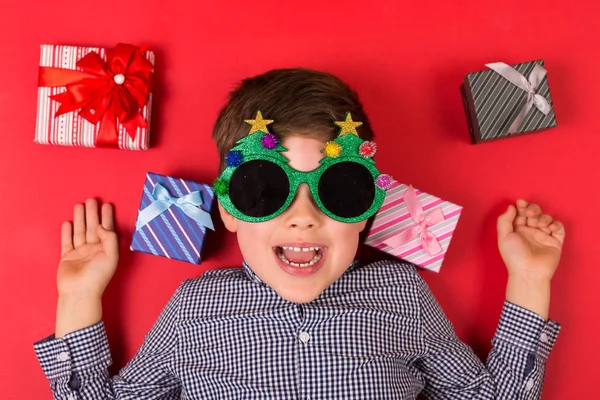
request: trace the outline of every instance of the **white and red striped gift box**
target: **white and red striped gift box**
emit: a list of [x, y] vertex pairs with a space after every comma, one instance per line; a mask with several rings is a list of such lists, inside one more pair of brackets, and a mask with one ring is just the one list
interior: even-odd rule
[[[49, 97], [65, 91], [65, 87], [38, 87], [37, 122], [34, 142], [41, 144], [72, 146], [96, 147], [96, 137], [98, 132], [99, 124], [93, 124], [79, 116], [77, 111], [71, 112], [55, 117], [56, 112], [60, 106], [59, 102], [53, 100]], [[96, 52], [106, 61], [105, 48], [56, 45], [41, 45], [40, 67], [52, 67], [76, 70], [77, 61], [92, 51]], [[123, 126], [118, 126], [118, 145], [119, 149], [138, 150], [146, 150], [149, 146], [149, 129], [137, 127], [135, 139], [131, 138]], [[152, 95], [150, 92], [149, 101], [139, 110], [145, 120], [149, 125], [152, 99]], [[147, 59], [154, 65], [154, 53], [148, 50], [145, 54]]]
[[417, 190], [415, 192], [426, 216], [435, 209], [441, 209], [445, 218], [442, 221], [427, 228], [437, 239], [443, 251], [430, 256], [421, 243], [420, 235], [415, 236], [412, 240], [393, 248], [384, 243], [400, 232], [411, 228], [416, 224], [408, 210], [404, 196], [409, 186], [392, 180], [392, 184], [387, 191], [384, 203], [376, 215], [365, 242], [368, 245], [429, 270], [439, 272], [462, 210], [462, 207], [448, 201], [443, 200], [430, 194]]

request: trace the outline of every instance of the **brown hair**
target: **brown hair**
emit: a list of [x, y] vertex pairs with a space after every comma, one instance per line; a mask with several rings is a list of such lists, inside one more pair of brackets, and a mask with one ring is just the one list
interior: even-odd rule
[[214, 126], [212, 135], [218, 149], [220, 162], [219, 173], [224, 169], [226, 154], [238, 141], [249, 133], [250, 126], [243, 121], [247, 119], [254, 119], [259, 109], [265, 119], [275, 120], [268, 127], [270, 132], [278, 136], [280, 140], [291, 134], [302, 135], [326, 141], [332, 140], [339, 134], [339, 128], [333, 122], [343, 120], [346, 112], [351, 112], [353, 121], [359, 121], [363, 123], [357, 130], [362, 140], [372, 140], [373, 134], [370, 124], [357, 95], [348, 85], [332, 74], [303, 68], [275, 69], [254, 77], [244, 79], [230, 94], [228, 102], [221, 110]]

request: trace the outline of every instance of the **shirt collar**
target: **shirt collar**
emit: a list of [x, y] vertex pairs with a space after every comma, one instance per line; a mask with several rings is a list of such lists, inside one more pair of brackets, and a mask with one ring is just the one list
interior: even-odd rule
[[245, 274], [247, 278], [256, 283], [263, 284], [265, 283], [258, 277], [244, 259], [242, 266], [242, 267]]

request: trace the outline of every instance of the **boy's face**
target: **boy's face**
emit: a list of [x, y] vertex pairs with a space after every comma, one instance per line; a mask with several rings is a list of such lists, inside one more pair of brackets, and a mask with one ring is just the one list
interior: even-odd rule
[[[286, 300], [299, 303], [310, 302], [319, 296], [321, 292], [341, 276], [350, 265], [356, 254], [360, 232], [365, 228], [366, 220], [358, 223], [342, 223], [328, 217], [320, 211], [314, 202], [308, 186], [303, 183], [299, 187], [294, 200], [287, 210], [272, 220], [259, 223], [249, 223], [234, 218], [219, 204], [221, 216], [227, 229], [237, 233], [238, 242], [244, 259], [261, 280], [267, 284]], [[299, 171], [310, 171], [319, 167], [323, 155], [321, 151], [326, 143], [319, 140], [300, 136], [289, 136], [281, 143], [289, 151], [281, 153], [289, 159], [289, 165]]]

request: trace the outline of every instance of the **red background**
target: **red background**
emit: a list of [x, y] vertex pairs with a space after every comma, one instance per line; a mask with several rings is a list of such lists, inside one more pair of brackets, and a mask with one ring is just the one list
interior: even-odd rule
[[[598, 242], [598, 187], [594, 181], [598, 164], [600, 105], [598, 98], [598, 54], [596, 40], [600, 35], [599, 7], [584, 1], [435, 2], [378, 0], [366, 2], [303, 1], [303, 5], [280, 2], [108, 1], [100, 3], [69, 1], [0, 0], [0, 237], [0, 337], [0, 385], [3, 399], [50, 399], [49, 388], [34, 355], [31, 343], [53, 332], [57, 297], [55, 281], [61, 221], [71, 218], [72, 206], [90, 196], [115, 203], [122, 254], [119, 270], [105, 293], [104, 314], [114, 359], [113, 374], [130, 359], [179, 283], [208, 269], [239, 265], [241, 257], [233, 235], [226, 234], [221, 222], [209, 239], [207, 258], [201, 267], [128, 251], [146, 170], [211, 183], [217, 171], [217, 155], [209, 133], [228, 92], [241, 79], [277, 67], [304, 66], [334, 72], [358, 90], [373, 123], [379, 148], [378, 166], [402, 181], [465, 207], [441, 274], [423, 273], [462, 338], [485, 359], [504, 298], [506, 273], [496, 248], [495, 219], [519, 195], [541, 204], [544, 210], [564, 221], [568, 233], [562, 263], [554, 279], [551, 317], [564, 325], [548, 365], [543, 399], [588, 398], [594, 391], [600, 351], [595, 342], [600, 326], [597, 311], [600, 256], [593, 251]], [[152, 124], [152, 149], [144, 152], [34, 145], [39, 45], [43, 43], [111, 46], [118, 42], [149, 45], [155, 50], [157, 82]], [[559, 126], [544, 132], [476, 146], [470, 144], [459, 88], [465, 74], [483, 68], [484, 63], [498, 61], [515, 63], [545, 58]]]

